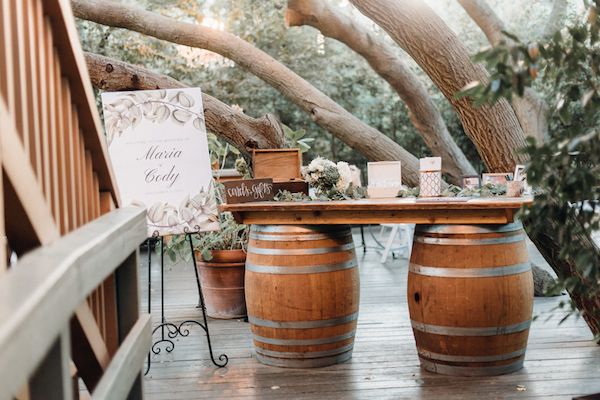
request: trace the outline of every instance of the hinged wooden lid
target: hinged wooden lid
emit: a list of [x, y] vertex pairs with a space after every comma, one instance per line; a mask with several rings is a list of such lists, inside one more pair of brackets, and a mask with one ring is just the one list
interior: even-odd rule
[[252, 165], [254, 178], [272, 178], [275, 182], [280, 181], [298, 180], [302, 178], [301, 174], [302, 158], [300, 149], [263, 149], [261, 150], [253, 150], [253, 156]]

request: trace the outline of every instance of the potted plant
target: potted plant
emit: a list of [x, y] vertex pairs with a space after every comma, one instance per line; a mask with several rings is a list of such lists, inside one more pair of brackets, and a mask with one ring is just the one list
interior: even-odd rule
[[248, 239], [248, 228], [244, 225], [240, 225], [236, 223], [231, 213], [222, 213], [220, 217], [221, 230], [202, 234], [194, 243], [198, 271], [203, 291], [207, 314], [214, 318], [226, 319], [241, 318], [246, 316], [244, 285], [246, 246]]

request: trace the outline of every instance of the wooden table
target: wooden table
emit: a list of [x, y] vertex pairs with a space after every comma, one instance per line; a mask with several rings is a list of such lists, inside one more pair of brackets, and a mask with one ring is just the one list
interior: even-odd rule
[[342, 201], [273, 202], [263, 202], [222, 205], [220, 210], [232, 212], [238, 223], [268, 225], [313, 224], [317, 225], [348, 224], [408, 223], [415, 224], [505, 224], [513, 221], [515, 212], [524, 205], [532, 203], [532, 196], [516, 198], [499, 197], [491, 198], [440, 198], [426, 199], [404, 198], [378, 199], [366, 199]]
[[258, 360], [268, 365], [311, 368], [343, 362], [351, 357], [358, 313], [359, 291], [357, 264], [349, 224], [408, 223], [417, 224], [409, 267], [408, 294], [409, 313], [422, 367], [436, 373], [467, 376], [496, 375], [514, 372], [522, 367], [531, 320], [533, 297], [533, 283], [522, 224], [514, 218], [518, 209], [531, 203], [532, 197], [513, 198], [497, 198], [369, 199], [342, 201], [264, 202], [222, 205], [220, 210], [232, 212], [238, 222], [252, 225], [246, 264], [246, 302]]

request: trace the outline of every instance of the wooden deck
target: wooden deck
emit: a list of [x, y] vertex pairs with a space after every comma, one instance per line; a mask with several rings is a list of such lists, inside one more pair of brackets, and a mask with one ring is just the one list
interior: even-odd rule
[[[508, 375], [485, 378], [465, 378], [449, 377], [426, 372], [420, 369], [409, 321], [406, 299], [407, 259], [390, 259], [384, 264], [379, 263], [380, 254], [371, 248], [365, 254], [358, 248], [361, 277], [361, 306], [353, 358], [349, 362], [329, 367], [307, 370], [267, 367], [257, 362], [253, 355], [249, 325], [241, 321], [209, 320], [215, 354], [226, 353], [230, 359], [227, 367], [219, 369], [210, 363], [205, 339], [200, 328], [192, 326], [190, 337], [176, 339], [174, 352], [154, 356], [151, 371], [143, 380], [147, 399], [405, 399], [570, 399], [574, 396], [600, 392], [600, 347], [591, 341], [592, 335], [582, 320], [570, 319], [558, 326], [564, 312], [553, 310], [561, 300], [567, 300], [566, 296], [556, 298], [536, 298], [534, 312], [538, 317], [532, 325], [524, 370]], [[201, 316], [195, 306], [197, 298], [193, 271], [188, 263], [166, 267], [165, 292], [167, 320], [178, 321]], [[159, 273], [156, 264], [153, 268], [153, 322], [158, 323], [160, 291]], [[142, 289], [147, 290], [146, 257], [142, 255]], [[141, 304], [145, 312], [148, 300], [143, 296]], [[355, 235], [356, 244], [361, 240]]]

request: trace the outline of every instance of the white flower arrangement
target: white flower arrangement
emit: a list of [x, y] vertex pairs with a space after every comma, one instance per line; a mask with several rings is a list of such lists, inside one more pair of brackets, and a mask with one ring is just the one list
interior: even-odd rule
[[338, 200], [364, 197], [360, 190], [352, 184], [352, 171], [348, 163], [342, 161], [335, 163], [322, 157], [318, 157], [310, 162], [308, 166], [301, 168], [302, 175], [309, 185], [315, 188], [318, 196], [323, 199], [333, 199]]

